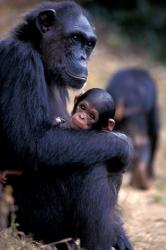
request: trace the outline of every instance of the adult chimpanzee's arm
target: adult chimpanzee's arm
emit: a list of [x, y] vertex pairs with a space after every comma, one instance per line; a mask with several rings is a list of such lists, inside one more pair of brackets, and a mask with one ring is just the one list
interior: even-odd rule
[[96, 133], [91, 131], [87, 132], [81, 131], [76, 131], [68, 129], [56, 128], [48, 128], [47, 124], [49, 120], [49, 110], [47, 90], [47, 85], [45, 79], [43, 65], [39, 54], [29, 46], [18, 42], [2, 42], [0, 52], [0, 63], [1, 67], [0, 72], [0, 76], [1, 88], [0, 93], [1, 105], [0, 110], [2, 119], [2, 128], [7, 135], [9, 147], [14, 149], [19, 159], [22, 158], [26, 162], [26, 158], [30, 159], [31, 164], [34, 161], [44, 166], [63, 166], [92, 165], [98, 162], [108, 161], [113, 158], [118, 160], [118, 161], [122, 167], [128, 163], [130, 152], [130, 144], [125, 136], [120, 137], [113, 133]]
[[40, 161], [47, 163], [50, 165], [55, 165], [55, 163], [58, 165], [82, 165], [92, 165], [98, 162], [110, 161], [116, 163], [116, 168], [122, 168], [127, 165], [129, 161], [130, 153], [131, 148], [129, 143], [127, 137], [120, 138], [113, 133], [108, 134], [106, 133], [98, 133], [87, 131], [64, 130], [60, 129], [53, 130], [49, 130], [45, 133], [43, 137], [38, 140], [37, 145], [37, 154]]
[[134, 250], [124, 230], [122, 226], [120, 228], [120, 225], [118, 225], [117, 232], [117, 239], [115, 245], [113, 247], [117, 250]]

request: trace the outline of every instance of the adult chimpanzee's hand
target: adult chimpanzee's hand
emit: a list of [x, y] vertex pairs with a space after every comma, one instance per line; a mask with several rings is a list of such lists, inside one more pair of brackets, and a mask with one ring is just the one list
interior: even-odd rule
[[111, 132], [111, 134], [110, 134], [112, 142], [111, 147], [112, 158], [110, 158], [107, 162], [108, 171], [110, 172], [125, 171], [128, 167], [130, 164], [132, 157], [133, 149], [131, 141], [125, 134], [120, 133], [116, 132], [118, 133]]

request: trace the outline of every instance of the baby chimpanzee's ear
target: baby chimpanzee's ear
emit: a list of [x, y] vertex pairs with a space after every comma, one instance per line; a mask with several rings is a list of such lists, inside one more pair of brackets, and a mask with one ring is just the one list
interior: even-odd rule
[[113, 119], [108, 119], [108, 130], [111, 131], [114, 129], [115, 124], [115, 120]]

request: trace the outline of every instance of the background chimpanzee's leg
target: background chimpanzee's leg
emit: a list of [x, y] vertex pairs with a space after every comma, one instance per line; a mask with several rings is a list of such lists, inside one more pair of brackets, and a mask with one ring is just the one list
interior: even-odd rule
[[154, 170], [154, 166], [153, 164], [156, 151], [158, 145], [159, 137], [159, 111], [156, 104], [149, 113], [148, 120], [149, 128], [149, 132], [150, 144], [151, 150], [149, 162], [147, 170], [147, 173], [150, 178], [154, 178], [155, 176]]
[[149, 179], [147, 174], [147, 170], [151, 152], [149, 139], [147, 137], [146, 144], [144, 141], [144, 143], [139, 145], [135, 145], [135, 152], [136, 152], [135, 156], [133, 160], [133, 165], [131, 169], [131, 179], [130, 183], [133, 187], [137, 188], [146, 189], [150, 187], [150, 184]]

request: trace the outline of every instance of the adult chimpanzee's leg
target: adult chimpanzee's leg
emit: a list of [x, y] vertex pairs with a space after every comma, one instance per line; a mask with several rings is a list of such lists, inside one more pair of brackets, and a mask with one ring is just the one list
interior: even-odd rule
[[88, 169], [84, 174], [80, 174], [85, 177], [83, 178], [78, 201], [76, 202], [75, 217], [77, 218], [78, 234], [81, 241], [81, 247], [90, 250], [110, 250], [116, 240], [114, 225], [118, 222], [114, 220], [114, 213], [116, 201], [116, 195], [113, 191], [112, 193], [110, 187], [108, 180], [107, 171], [103, 166], [97, 166], [94, 168]]
[[90, 169], [85, 174], [79, 199], [77, 204], [76, 211], [78, 218], [79, 216], [78, 227], [79, 235], [81, 242], [81, 247], [90, 250], [110, 250], [113, 240], [113, 230], [111, 224], [111, 213], [113, 205], [111, 199], [110, 192], [110, 188], [108, 183], [108, 179], [106, 170], [100, 166], [95, 167]]
[[71, 197], [73, 197], [72, 206], [73, 208], [71, 212], [72, 220], [76, 229], [75, 237], [80, 238], [81, 242], [81, 248], [88, 250], [109, 250], [113, 247], [118, 250], [131, 250], [133, 249], [126, 235], [122, 226], [122, 222], [120, 218], [116, 209], [118, 193], [121, 183], [122, 173], [108, 173], [106, 166], [102, 165], [96, 165], [96, 166], [83, 171], [83, 170], [74, 174], [72, 177], [70, 174], [70, 185], [72, 190]]

